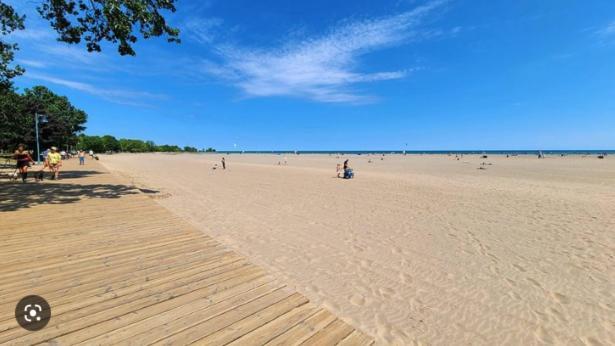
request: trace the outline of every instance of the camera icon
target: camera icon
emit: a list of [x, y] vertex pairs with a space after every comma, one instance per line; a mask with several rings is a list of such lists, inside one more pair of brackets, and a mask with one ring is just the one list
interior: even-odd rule
[[31, 295], [21, 299], [18, 303], [15, 309], [15, 317], [19, 325], [23, 328], [30, 331], [36, 331], [45, 327], [48, 323], [51, 317], [51, 310], [50, 306], [46, 300], [39, 296]]

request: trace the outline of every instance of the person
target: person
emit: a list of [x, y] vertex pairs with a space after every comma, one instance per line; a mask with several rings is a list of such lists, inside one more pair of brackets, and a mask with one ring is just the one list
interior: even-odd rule
[[21, 175], [23, 183], [26, 183], [28, 173], [28, 169], [30, 165], [33, 160], [29, 153], [25, 150], [25, 146], [22, 144], [20, 144], [17, 149], [14, 153], [14, 157], [17, 162], [16, 164], [16, 168]]
[[91, 158], [92, 156], [92, 159], [94, 155], [94, 151], [93, 150], [89, 150], [89, 154]]
[[347, 159], [344, 163], [343, 178], [346, 179], [350, 179], [354, 178], [354, 174], [353, 170], [350, 166], [348, 162], [348, 160]]
[[344, 172], [342, 168], [342, 165], [338, 163], [336, 166], [336, 173], [338, 178], [342, 178], [343, 176], [343, 172]]
[[226, 168], [225, 159], [226, 158], [222, 157], [221, 162], [223, 170], [227, 169]]
[[80, 150], [78, 153], [79, 163], [79, 165], [85, 165], [85, 152], [84, 150]]
[[52, 179], [56, 179], [55, 180], [59, 179], [59, 171], [62, 164], [62, 158], [56, 147], [52, 146], [50, 150], [50, 152], [47, 157], [47, 161], [48, 165], [53, 173]]

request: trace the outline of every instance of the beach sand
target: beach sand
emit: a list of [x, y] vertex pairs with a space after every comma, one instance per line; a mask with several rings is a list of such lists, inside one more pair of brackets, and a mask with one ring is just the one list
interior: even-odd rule
[[[348, 322], [374, 336], [380, 344], [470, 344], [481, 345], [508, 344], [615, 344], [615, 156], [600, 160], [593, 156], [548, 157], [540, 160], [533, 156], [479, 158], [476, 154], [459, 159], [447, 155], [369, 156], [286, 155], [289, 165], [284, 165], [284, 155], [226, 155], [227, 171], [211, 168], [223, 155], [120, 154], [101, 157], [101, 162], [112, 171], [130, 179], [136, 186], [160, 191], [152, 196], [164, 206], [283, 279], [317, 303], [323, 304]], [[335, 165], [348, 157], [357, 177], [351, 181], [335, 178]]]

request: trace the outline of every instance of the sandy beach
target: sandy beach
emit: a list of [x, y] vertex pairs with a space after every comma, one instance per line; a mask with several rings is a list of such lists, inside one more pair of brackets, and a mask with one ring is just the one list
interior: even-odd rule
[[[476, 155], [456, 159], [446, 155], [341, 156], [315, 155], [226, 155], [227, 169], [211, 169], [223, 156], [218, 154], [120, 154], [101, 156], [101, 164], [139, 187], [159, 191], [150, 195], [168, 209], [291, 284], [314, 302], [323, 304], [343, 319], [375, 337], [380, 344], [543, 344], [600, 345], [615, 344], [615, 156], [600, 161], [594, 156], [580, 157], [491, 156], [485, 160]], [[357, 176], [352, 181], [335, 178], [335, 165], [348, 158]]]

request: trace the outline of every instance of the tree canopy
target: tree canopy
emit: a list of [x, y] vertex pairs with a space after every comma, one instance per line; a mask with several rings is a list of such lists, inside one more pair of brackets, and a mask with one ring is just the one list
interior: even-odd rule
[[[153, 37], [166, 36], [168, 42], [179, 42], [179, 30], [168, 25], [161, 11], [176, 12], [175, 0], [41, 0], [37, 10], [40, 15], [49, 22], [51, 26], [58, 34], [58, 40], [71, 44], [78, 44], [84, 41], [88, 52], [101, 52], [101, 42], [109, 42], [116, 46], [120, 55], [136, 55], [133, 45], [140, 35], [144, 40]], [[4, 37], [14, 31], [25, 29], [25, 16], [17, 13], [13, 7], [0, 0], [0, 68], [0, 87], [5, 89], [11, 86], [11, 80], [15, 77], [24, 73], [24, 69], [18, 65], [11, 67], [15, 51], [19, 49], [17, 43], [8, 43], [4, 41]]]
[[29, 148], [33, 148], [35, 143], [35, 114], [44, 114], [47, 121], [39, 124], [39, 135], [41, 147], [75, 145], [76, 141], [76, 134], [84, 130], [84, 125], [87, 120], [87, 115], [84, 111], [74, 107], [66, 97], [60, 96], [43, 86], [38, 86], [26, 90], [21, 95], [11, 89], [0, 91], [0, 149], [10, 149], [21, 143], [26, 144]]

